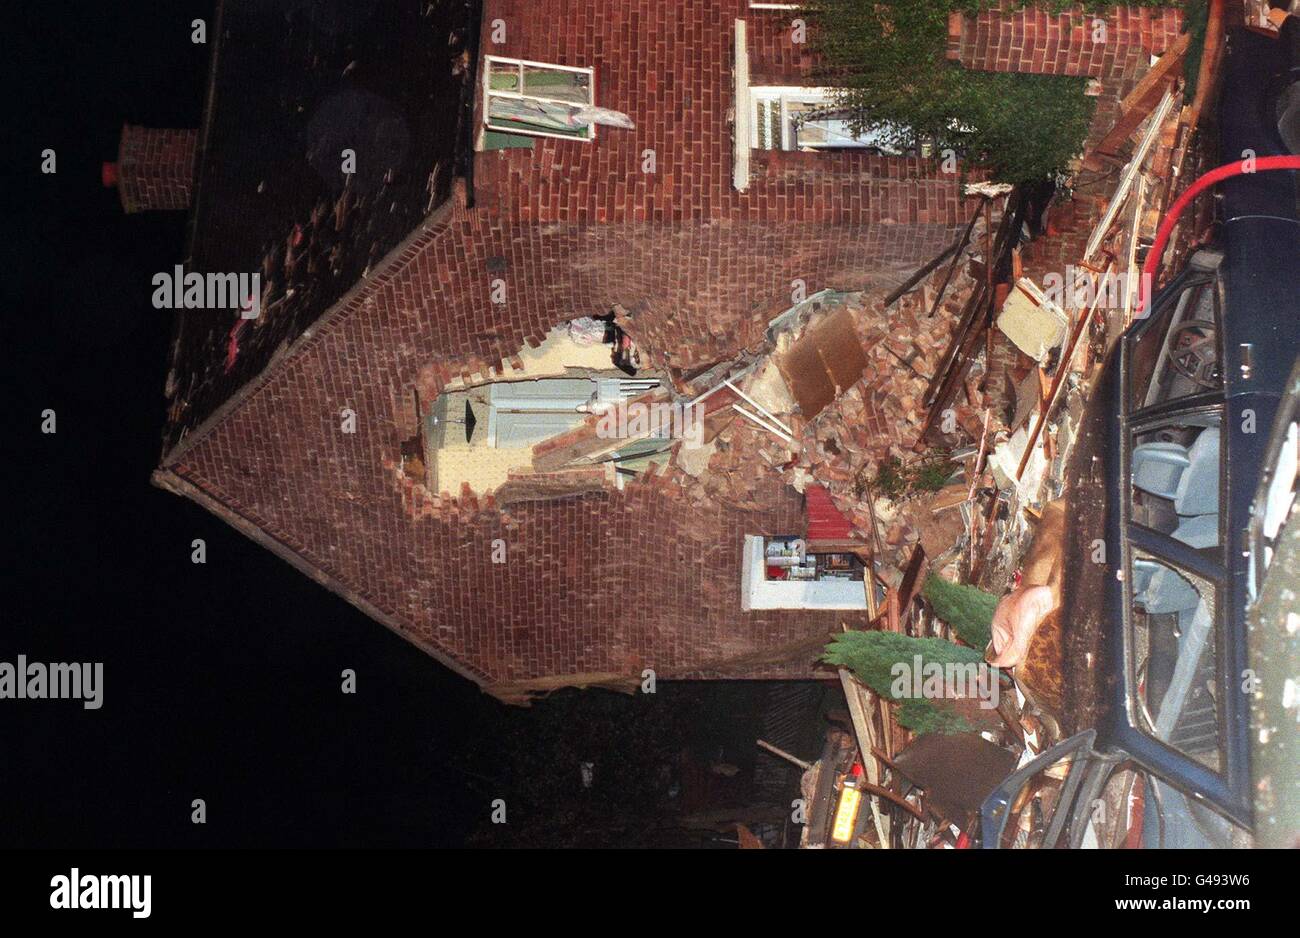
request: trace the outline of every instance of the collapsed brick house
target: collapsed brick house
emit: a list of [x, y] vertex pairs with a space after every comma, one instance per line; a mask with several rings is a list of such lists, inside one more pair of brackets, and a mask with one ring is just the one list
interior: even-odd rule
[[[747, 0], [661, 4], [658, 0], [485, 0], [477, 18], [455, 3], [431, 5], [463, 19], [452, 31], [414, 10], [266, 21], [251, 2], [222, 3], [211, 94], [198, 135], [128, 128], [114, 172], [127, 210], [192, 206], [189, 270], [261, 272], [261, 315], [250, 321], [229, 310], [183, 311], [167, 383], [170, 416], [155, 484], [194, 500], [460, 674], [507, 701], [559, 686], [627, 683], [652, 668], [660, 678], [809, 678], [826, 634], [867, 617], [854, 603], [825, 608], [741, 608], [747, 537], [806, 535], [805, 497], [780, 472], [738, 465], [741, 436], [771, 438], [729, 412], [709, 427], [747, 477], [742, 497], [709, 497], [676, 454], [645, 461], [637, 474], [542, 457], [589, 438], [593, 417], [570, 421], [504, 468], [471, 444], [483, 418], [507, 435], [506, 407], [488, 414], [464, 394], [541, 377], [609, 378], [608, 366], [573, 368], [569, 322], [613, 313], [663, 395], [690, 400], [735, 372], [726, 364], [761, 354], [780, 315], [855, 291], [852, 326], [863, 345], [860, 388], [834, 381], [830, 397], [852, 398], [852, 423], [887, 449], [916, 437], [885, 407], [915, 378], [893, 360], [910, 341], [941, 345], [955, 315], [947, 305], [932, 325], [881, 310], [880, 293], [960, 239], [982, 202], [932, 159], [833, 145], [843, 126], [790, 118], [823, 105], [806, 45], [792, 40], [791, 9], [752, 8]], [[1176, 17], [1118, 10], [1117, 61], [1077, 54], [1078, 31], [1026, 28], [1020, 14], [985, 14], [950, 29], [950, 56], [967, 66], [1095, 74], [1120, 93], [1178, 28]], [[461, 431], [492, 486], [441, 468], [438, 445]], [[626, 115], [633, 128], [595, 122], [592, 106]], [[344, 148], [355, 153], [355, 174], [337, 171]], [[795, 434], [818, 432], [794, 407]], [[727, 388], [713, 403], [741, 400]]]

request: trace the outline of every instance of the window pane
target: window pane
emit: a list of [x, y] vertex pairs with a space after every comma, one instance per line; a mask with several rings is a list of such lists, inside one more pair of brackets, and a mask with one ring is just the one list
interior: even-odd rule
[[845, 120], [826, 117], [813, 117], [801, 121], [797, 126], [797, 140], [799, 146], [856, 146], [863, 145]]
[[589, 75], [584, 72], [576, 72], [525, 65], [523, 69], [524, 93], [533, 96], [582, 104], [591, 104]]
[[846, 111], [829, 108], [824, 104], [792, 104], [793, 121], [797, 147], [839, 147], [870, 148], [881, 152], [896, 153], [901, 152], [890, 146], [884, 132], [880, 130], [866, 130], [856, 133]]
[[1217, 698], [1220, 688], [1215, 646], [1217, 626], [1217, 598], [1213, 584], [1150, 555], [1139, 552], [1134, 555], [1130, 576], [1135, 674], [1145, 731], [1215, 770], [1221, 770]]
[[1174, 300], [1162, 305], [1158, 318], [1134, 343], [1130, 362], [1131, 408], [1136, 410], [1194, 394], [1223, 389], [1219, 355], [1217, 287], [1214, 280], [1204, 280], [1189, 286]]
[[1220, 555], [1222, 540], [1219, 536], [1219, 489], [1223, 472], [1222, 436], [1219, 432], [1219, 413], [1187, 414], [1135, 432], [1130, 457], [1132, 520], [1199, 550], [1213, 550], [1216, 557]]
[[489, 64], [489, 89], [494, 90], [516, 92], [520, 91], [520, 64], [512, 62], [491, 60]]
[[[1028, 779], [1012, 799], [1008, 807], [1008, 819], [998, 846], [1002, 849], [1040, 849], [1045, 847], [1058, 848], [1066, 844], [1061, 832], [1067, 830], [1068, 813], [1073, 808], [1069, 801], [1063, 800], [1067, 781], [1072, 768], [1080, 772], [1084, 769], [1085, 754], [1073, 750]], [[1059, 811], [1065, 811], [1067, 816], [1060, 819], [1054, 842], [1047, 844], [1047, 836]]]
[[1130, 460], [1131, 482], [1131, 519], [1197, 549], [1213, 549], [1220, 554], [1219, 496], [1223, 457], [1219, 414], [1179, 416], [1154, 427], [1144, 428], [1134, 434]]
[[575, 109], [573, 105], [560, 104], [523, 98], [489, 96], [488, 114], [492, 126], [508, 131], [515, 130], [522, 132], [543, 132], [585, 138], [590, 130], [586, 124], [575, 125], [571, 122]]

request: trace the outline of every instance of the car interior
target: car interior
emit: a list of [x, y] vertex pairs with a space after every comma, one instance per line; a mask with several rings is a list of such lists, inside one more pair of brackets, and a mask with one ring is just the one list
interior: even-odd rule
[[[1145, 646], [1139, 659], [1139, 686], [1149, 733], [1218, 770], [1218, 717], [1214, 699], [1217, 689], [1213, 642], [1216, 598], [1214, 585], [1178, 567], [1166, 558], [1135, 552], [1131, 569], [1132, 611], [1137, 640]], [[1178, 417], [1175, 421], [1136, 434], [1131, 459], [1133, 520], [1195, 549], [1218, 554], [1221, 543], [1219, 505], [1222, 457], [1218, 414]]]
[[1132, 410], [1138, 410], [1194, 394], [1220, 390], [1222, 383], [1217, 332], [1220, 319], [1220, 294], [1218, 281], [1208, 274], [1192, 281], [1180, 292], [1168, 321], [1146, 331], [1138, 338], [1134, 348]]
[[1220, 484], [1221, 438], [1216, 416], [1214, 426], [1186, 425], [1168, 425], [1136, 436], [1131, 459], [1131, 476], [1134, 489], [1134, 507], [1133, 520], [1197, 549], [1216, 548], [1219, 543], [1218, 505]]

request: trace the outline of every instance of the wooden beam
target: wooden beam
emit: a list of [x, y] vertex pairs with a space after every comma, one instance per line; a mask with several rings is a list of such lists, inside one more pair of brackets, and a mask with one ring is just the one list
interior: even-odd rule
[[985, 198], [982, 205], [978, 205], [973, 213], [955, 254], [947, 270], [942, 284], [936, 294], [926, 318], [932, 318], [936, 313], [950, 283], [955, 270], [961, 259], [962, 253], [969, 241], [976, 221], [980, 215], [981, 209], [984, 209], [986, 221], [988, 217], [989, 198]]
[[[918, 449], [938, 422], [942, 412], [960, 386], [971, 355], [993, 318], [994, 294], [989, 287], [990, 278], [986, 278], [973, 288], [960, 322], [923, 399], [924, 406], [929, 409], [925, 424], [918, 436]], [[1003, 211], [994, 243], [986, 263], [992, 265], [991, 281], [1001, 281], [1011, 266], [1010, 249], [1015, 246], [1023, 219], [1025, 204], [1024, 195], [1019, 193], [1009, 200]]]
[[873, 784], [864, 780], [859, 779], [854, 785], [867, 793], [874, 794], [889, 801], [920, 820], [927, 820], [924, 812], [906, 800], [901, 796], [885, 788]]
[[914, 549], [904, 572], [899, 591], [901, 611], [905, 619], [909, 617], [913, 601], [920, 593], [923, 586], [927, 559], [923, 547], [918, 543]]
[[1027, 440], [1025, 449], [1014, 478], [1019, 482], [1028, 463], [1041, 431], [1050, 416], [1066, 378], [1078, 341], [1092, 319], [1103, 292], [1096, 284], [1103, 281], [1111, 266], [1108, 260], [1099, 277], [1093, 283], [1093, 302], [1086, 310], [1082, 311], [1059, 362], [1047, 401], [1040, 407], [1037, 420]]
[[885, 299], [883, 308], [887, 309], [900, 298], [919, 284], [922, 280], [936, 269], [946, 259], [960, 248], [960, 242], [954, 242], [916, 271], [901, 285], [889, 294]]
[[756, 743], [759, 747], [795, 765], [805, 772], [813, 768], [813, 764], [797, 757], [790, 753], [762, 739], [757, 739]]
[[[874, 728], [869, 714], [873, 706], [870, 691], [866, 690], [846, 668], [839, 668], [839, 676], [849, 709], [860, 754], [868, 781], [878, 786], [880, 779], [880, 767], [871, 754], [877, 751]], [[884, 848], [888, 846], [888, 819], [882, 815], [876, 803], [872, 800], [871, 807], [879, 844]]]
[[1225, 44], [1222, 40], [1226, 11], [1226, 0], [1210, 0], [1206, 31], [1198, 74], [1196, 92], [1193, 102], [1180, 116], [1180, 121], [1186, 126], [1193, 129], [1198, 125], [1199, 116], [1210, 96], [1214, 92]]
[[1172, 89], [1166, 91], [1159, 105], [1151, 116], [1150, 122], [1141, 142], [1127, 166], [1101, 220], [1091, 235], [1082, 260], [1087, 263], [1096, 253], [1128, 196], [1131, 188], [1164, 124], [1173, 105], [1174, 95]]
[[1172, 46], [1165, 52], [1121, 103], [1121, 113], [1115, 124], [1085, 158], [1083, 164], [1087, 169], [1096, 170], [1103, 168], [1103, 162], [1098, 158], [1099, 154], [1116, 156], [1141, 123], [1158, 103], [1168, 84], [1178, 79], [1180, 68], [1188, 48], [1190, 33], [1182, 33]]

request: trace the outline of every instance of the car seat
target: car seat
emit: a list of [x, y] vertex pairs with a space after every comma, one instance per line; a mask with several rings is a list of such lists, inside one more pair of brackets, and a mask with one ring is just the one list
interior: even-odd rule
[[1220, 431], [1218, 427], [1207, 427], [1198, 436], [1187, 451], [1188, 464], [1178, 480], [1174, 498], [1175, 511], [1182, 516], [1195, 516], [1218, 513], [1220, 470]]

